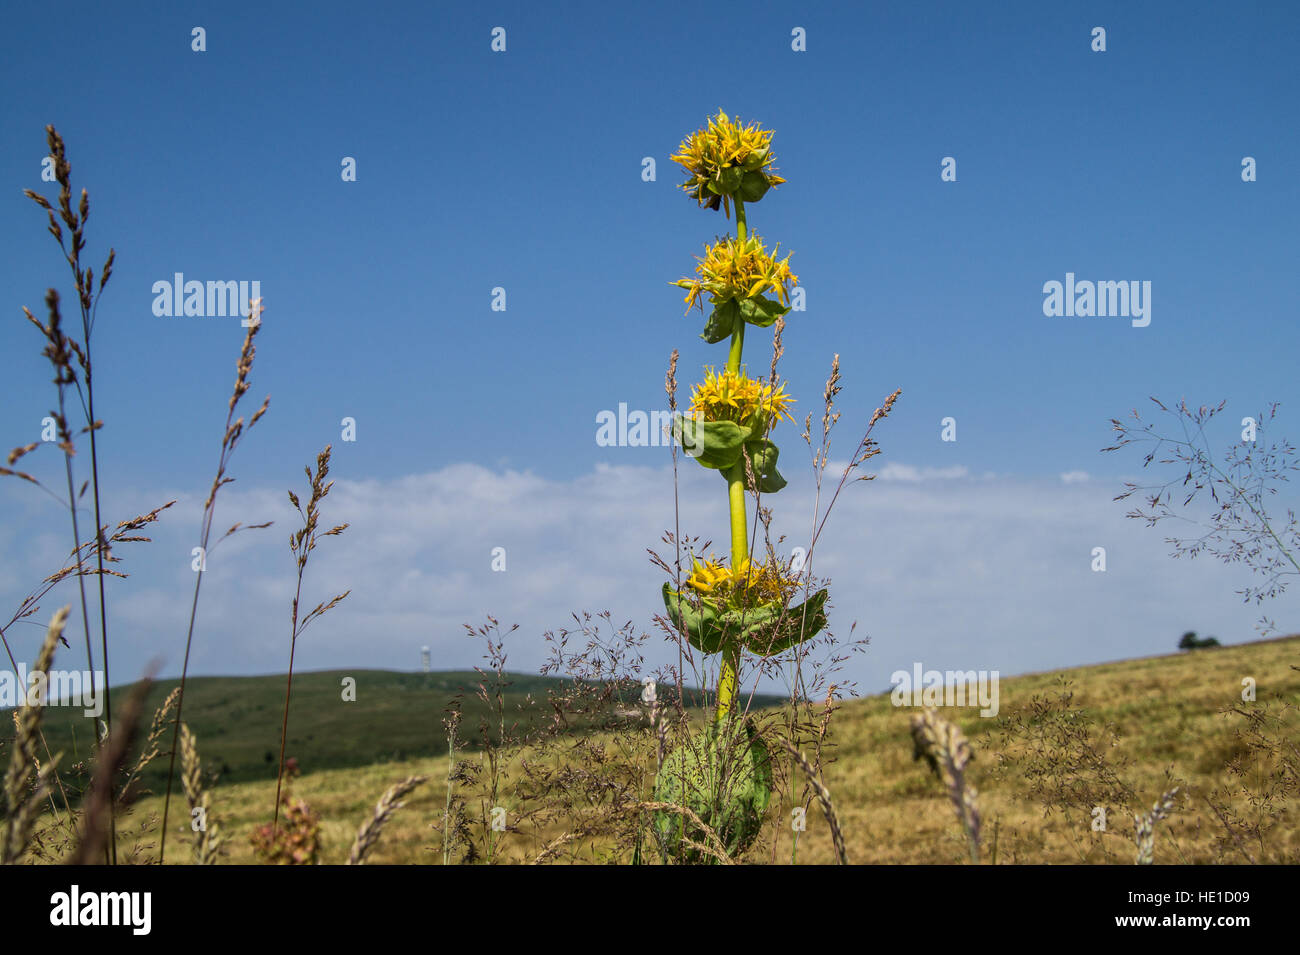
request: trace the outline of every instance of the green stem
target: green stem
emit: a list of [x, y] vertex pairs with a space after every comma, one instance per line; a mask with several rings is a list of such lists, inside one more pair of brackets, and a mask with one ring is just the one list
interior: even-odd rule
[[[745, 494], [745, 468], [743, 459], [724, 472], [728, 485], [731, 540], [731, 565], [733, 572], [747, 560], [749, 555]], [[719, 678], [715, 722], [724, 722], [732, 712], [736, 695], [741, 651], [738, 644], [730, 644], [724, 648]], [[732, 335], [727, 365], [728, 372], [740, 373], [744, 336], [744, 320], [738, 320]], [[743, 202], [737, 197], [735, 202], [738, 242], [746, 239], [746, 220]]]
[[724, 647], [722, 665], [719, 677], [715, 723], [722, 724], [726, 722], [732, 711], [737, 693], [740, 648], [738, 644], [730, 643]]
[[744, 338], [744, 320], [737, 318], [737, 328], [733, 331], [727, 363], [727, 371], [739, 375]]
[[738, 570], [749, 555], [745, 493], [745, 465], [743, 458], [725, 472], [728, 483], [731, 536], [731, 557], [733, 570]]

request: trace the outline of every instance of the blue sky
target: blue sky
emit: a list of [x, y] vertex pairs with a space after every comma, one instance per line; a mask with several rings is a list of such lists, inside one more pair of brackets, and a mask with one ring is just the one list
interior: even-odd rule
[[[183, 497], [119, 591], [121, 665], [133, 675], [155, 654], [176, 670], [192, 545], [242, 334], [236, 318], [154, 317], [152, 283], [172, 278], [259, 280], [266, 306], [252, 395], [271, 394], [271, 412], [239, 453], [217, 523], [277, 519], [276, 529], [229, 547], [240, 566], [215, 566], [197, 665], [204, 673], [278, 670], [290, 563], [281, 499], [324, 444], [333, 442], [340, 493], [327, 518], [372, 517], [322, 559], [319, 587], [354, 586], [352, 602], [319, 626], [306, 666], [413, 665], [426, 642], [446, 667], [476, 659], [454, 624], [490, 613], [523, 624], [512, 661], [535, 664], [537, 633], [585, 606], [648, 623], [658, 583], [643, 554], [673, 517], [664, 448], [599, 448], [594, 417], [607, 408], [660, 409], [667, 354], [681, 348], [683, 383], [724, 351], [704, 344], [671, 282], [730, 224], [684, 197], [668, 155], [718, 107], [772, 129], [783, 185], [751, 209], [750, 227], [790, 252], [809, 306], [789, 319], [783, 371], [803, 410], [815, 410], [832, 353], [843, 361], [844, 441], [895, 386], [905, 394], [879, 435], [893, 480], [858, 487], [841, 537], [826, 542], [846, 583], [841, 613], [873, 633], [874, 648], [853, 667], [873, 687], [902, 659], [1022, 670], [1169, 649], [1184, 628], [1246, 640], [1256, 613], [1234, 602], [1232, 574], [1165, 560], [1159, 534], [1124, 521], [1112, 498], [1139, 460], [1103, 454], [1110, 421], [1151, 396], [1229, 402], [1229, 419], [1284, 401], [1281, 430], [1294, 437], [1294, 290], [1300, 151], [1294, 119], [1299, 12], [1283, 5], [1121, 4], [423, 5], [69, 4], [55, 25], [43, 5], [11, 3], [1, 44], [0, 285], [11, 319], [0, 324], [6, 375], [0, 429], [10, 447], [34, 439], [52, 396], [35, 334], [17, 312], [67, 276], [24, 186], [53, 194], [39, 179], [46, 122], [65, 134], [76, 184], [90, 190], [89, 262], [119, 252], [95, 337], [108, 516]], [[55, 562], [68, 534], [57, 512], [25, 486], [0, 489], [4, 550], [0, 595], [15, 603]], [[1081, 279], [1151, 281], [1151, 320], [1044, 317], [1042, 285], [1070, 272]], [[719, 487], [691, 476], [703, 534], [723, 539]], [[1086, 556], [1095, 543], [1111, 546], [1113, 594], [1099, 601]], [[951, 631], [987, 598], [1001, 623], [959, 640]], [[1008, 545], [1007, 515], [1033, 512], [1023, 550]], [[577, 506], [606, 493], [614, 503], [603, 524]], [[493, 576], [487, 552], [508, 545], [512, 569]], [[746, 357], [766, 368], [765, 336], [750, 335]], [[776, 509], [804, 507], [799, 475]], [[940, 419], [957, 418], [958, 441], [940, 442]], [[339, 442], [343, 417], [357, 419], [358, 441]], [[796, 461], [798, 437], [788, 425], [778, 439]], [[945, 156], [957, 159], [957, 182], [939, 181]], [[206, 28], [207, 52], [191, 51], [192, 27]], [[1257, 159], [1258, 181], [1241, 181], [1244, 156]], [[357, 182], [341, 181], [340, 161], [356, 158]], [[657, 159], [657, 181], [642, 181], [642, 157]], [[1093, 27], [1106, 28], [1106, 52], [1090, 49]], [[506, 53], [489, 49], [496, 26], [506, 28]], [[806, 29], [807, 51], [791, 50], [792, 28]], [[1079, 632], [1045, 635], [1066, 614]], [[490, 309], [496, 286], [507, 289], [507, 311]], [[942, 591], [964, 611], [942, 618]], [[1058, 566], [1030, 545], [1060, 547]], [[882, 584], [903, 563], [907, 583]]]

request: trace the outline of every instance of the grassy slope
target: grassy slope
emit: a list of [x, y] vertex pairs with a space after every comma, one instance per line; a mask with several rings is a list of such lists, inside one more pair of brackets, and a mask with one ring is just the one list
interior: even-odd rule
[[[1198, 795], [1233, 782], [1221, 767], [1236, 750], [1234, 735], [1240, 719], [1222, 715], [1222, 709], [1239, 701], [1243, 676], [1257, 680], [1259, 700], [1300, 701], [1300, 637], [1292, 638], [1003, 679], [1001, 689], [1001, 717], [1023, 710], [1033, 695], [1052, 692], [1059, 678], [1072, 680], [1076, 704], [1117, 728], [1123, 741], [1108, 755], [1131, 762], [1123, 774], [1147, 806], [1166, 788], [1166, 768], [1188, 782], [1194, 797], [1159, 831], [1157, 862], [1214, 862], [1211, 844], [1219, 826]], [[913, 762], [907, 710], [895, 709], [884, 695], [848, 703], [836, 716], [833, 733], [836, 760], [827, 775], [854, 862], [961, 862], [966, 851], [949, 805], [923, 764]], [[1000, 862], [1132, 862], [1132, 818], [1112, 807], [1108, 834], [1093, 834], [1085, 817], [1068, 823], [1057, 814], [1044, 818], [1042, 807], [1029, 797], [1023, 776], [995, 774], [997, 758], [990, 735], [995, 721], [981, 720], [973, 709], [961, 711], [959, 720], [977, 748], [972, 780], [979, 788], [988, 840], [997, 825]], [[340, 862], [357, 828], [386, 786], [416, 771], [433, 777], [389, 823], [372, 862], [429, 862], [435, 860], [433, 822], [441, 818], [447, 766], [444, 756], [349, 768], [306, 773], [294, 790], [323, 815], [324, 862]], [[231, 861], [251, 861], [246, 835], [253, 825], [266, 820], [273, 798], [273, 781], [218, 786], [212, 794], [215, 808], [226, 827]], [[829, 862], [832, 854], [825, 824], [814, 808], [799, 848], [800, 862]], [[306, 742], [314, 742], [348, 725], [341, 712], [307, 726], [308, 705], [302, 705], [298, 734]], [[1296, 805], [1288, 806], [1281, 838], [1292, 848], [1300, 844]], [[221, 751], [221, 734], [208, 740], [198, 731], [205, 764]], [[774, 854], [781, 861], [790, 859], [788, 826], [781, 825]], [[535, 852], [538, 844], [531, 835], [510, 835], [520, 856]], [[161, 802], [151, 798], [137, 807], [134, 822], [145, 819]], [[431, 704], [420, 731], [428, 734], [438, 711]], [[274, 715], [250, 709], [243, 717], [251, 724]], [[197, 694], [191, 698], [196, 722], [205, 705]], [[405, 739], [401, 728], [383, 728], [385, 736]], [[417, 723], [405, 712], [395, 721]], [[773, 858], [770, 844], [759, 858]]]
[[[1166, 769], [1187, 783], [1193, 798], [1164, 827], [1157, 842], [1157, 862], [1214, 862], [1210, 844], [1221, 828], [1200, 797], [1216, 787], [1241, 786], [1224, 770], [1225, 761], [1240, 751], [1235, 734], [1244, 721], [1221, 711], [1241, 702], [1242, 678], [1256, 679], [1258, 701], [1300, 701], [1300, 649], [1300, 636], [1190, 653], [1131, 660], [1002, 680], [1001, 719], [1025, 709], [1031, 697], [1053, 694], [1061, 677], [1072, 682], [1075, 703], [1101, 722], [1113, 724], [1121, 740], [1107, 759], [1130, 762], [1120, 775], [1138, 791], [1146, 809], [1168, 788]], [[958, 862], [965, 850], [950, 807], [940, 796], [937, 783], [912, 761], [907, 718], [882, 697], [860, 702], [838, 728], [838, 764], [830, 774], [830, 787], [839, 794], [853, 859], [876, 862]], [[1044, 818], [1043, 807], [1032, 800], [1022, 776], [994, 773], [999, 745], [989, 723], [967, 709], [960, 722], [977, 749], [973, 780], [980, 791], [987, 841], [998, 823], [1000, 862], [1132, 862], [1132, 815], [1110, 806], [1107, 835], [1093, 833], [1085, 817], [1068, 823], [1057, 814]], [[1292, 804], [1284, 827], [1288, 846], [1300, 846], [1300, 807]], [[813, 854], [825, 857], [820, 844]]]
[[[497, 737], [495, 711], [476, 697], [480, 677], [475, 671], [442, 671], [429, 674], [359, 669], [295, 673], [286, 755], [296, 758], [303, 772], [364, 767], [446, 753], [447, 737], [443, 719], [452, 700], [460, 696], [462, 716], [459, 737], [472, 747], [480, 737], [480, 720], [487, 717], [493, 738]], [[187, 684], [183, 718], [201, 743], [205, 769], [219, 772], [222, 785], [270, 779], [276, 776], [285, 687], [285, 675], [191, 678]], [[90, 724], [80, 707], [53, 707], [47, 710], [42, 726], [51, 752], [66, 754], [60, 764], [66, 767], [90, 754]], [[507, 672], [504, 700], [506, 714], [542, 713], [526, 705], [527, 697], [543, 701], [564, 682], [552, 677]], [[150, 689], [143, 712], [151, 716], [179, 681], [164, 679]], [[151, 790], [165, 784], [166, 760], [156, 760], [142, 773], [141, 782]], [[343, 700], [343, 679], [355, 680], [355, 700]], [[133, 686], [114, 689], [115, 707], [119, 710]], [[0, 722], [11, 727], [10, 711], [0, 709]], [[629, 690], [629, 699], [635, 699], [640, 687]], [[761, 698], [759, 704], [775, 702], [775, 698]], [[509, 714], [506, 733], [513, 734]], [[495, 675], [486, 677], [491, 690]], [[170, 746], [170, 735], [161, 748]]]
[[[347, 769], [438, 754], [446, 751], [445, 708], [461, 693], [464, 731], [477, 731], [480, 716], [489, 712], [475, 696], [479, 676], [472, 671], [422, 674], [374, 670], [351, 670], [295, 673], [286, 755], [296, 758], [304, 772], [328, 769]], [[275, 779], [285, 690], [285, 676], [191, 678], [188, 682], [183, 717], [201, 743], [205, 768], [221, 771], [222, 784]], [[50, 708], [43, 724], [51, 751], [87, 756], [89, 727], [79, 708]], [[543, 697], [556, 680], [532, 675], [508, 674], [507, 708], [514, 711], [528, 693]], [[151, 689], [143, 712], [153, 714], [178, 681], [165, 679]], [[155, 761], [143, 775], [143, 783], [155, 789], [165, 778], [165, 761]], [[343, 701], [343, 679], [355, 679], [355, 702]], [[115, 706], [120, 708], [130, 688], [114, 690]], [[8, 725], [8, 712], [0, 714]]]

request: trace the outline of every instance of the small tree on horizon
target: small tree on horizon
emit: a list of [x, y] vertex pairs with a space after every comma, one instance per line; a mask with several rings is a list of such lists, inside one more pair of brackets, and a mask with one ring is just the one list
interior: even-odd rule
[[1195, 631], [1187, 631], [1183, 636], [1178, 645], [1179, 649], [1184, 650], [1192, 650], [1202, 648], [1221, 646], [1215, 637], [1211, 636], [1202, 639], [1197, 637]]

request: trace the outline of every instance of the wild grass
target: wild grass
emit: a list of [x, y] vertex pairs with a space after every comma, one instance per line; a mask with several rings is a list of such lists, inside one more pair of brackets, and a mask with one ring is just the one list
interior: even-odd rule
[[394, 814], [405, 805], [401, 799], [428, 780], [428, 776], [411, 776], [389, 788], [379, 800], [371, 817], [364, 822], [358, 832], [348, 856], [347, 864], [352, 865], [364, 864], [366, 858], [376, 844], [385, 825]]
[[973, 755], [969, 742], [959, 728], [939, 715], [935, 708], [927, 708], [911, 717], [911, 726], [914, 745], [914, 759], [924, 759], [942, 783], [968, 841], [971, 863], [980, 863], [981, 835], [981, 823], [977, 790], [967, 781], [967, 770]]
[[[942, 711], [968, 739], [974, 756], [967, 767], [968, 782], [977, 789], [985, 836], [984, 864], [1132, 864], [1136, 858], [1135, 816], [1149, 811], [1169, 788], [1167, 771], [1171, 766], [1182, 781], [1175, 812], [1154, 827], [1152, 848], [1155, 864], [1247, 864], [1202, 796], [1232, 783], [1222, 756], [1240, 747], [1239, 725], [1224, 712], [1241, 672], [1254, 673], [1273, 698], [1300, 703], [1300, 676], [1289, 663], [1300, 653], [1300, 636], [1221, 648], [1205, 654], [1155, 657], [1009, 678], [1002, 682], [1003, 713], [994, 721], [982, 719], [974, 708]], [[915, 762], [910, 709], [894, 707], [886, 693], [846, 702], [830, 733], [840, 757], [821, 776], [832, 798], [849, 861], [855, 864], [969, 864], [970, 849], [949, 795], [924, 763]], [[1015, 756], [1033, 758], [1034, 741], [1003, 736], [1016, 717], [1031, 713], [1033, 698], [1055, 695], [1064, 682], [1073, 689], [1071, 709], [1114, 730], [1116, 757], [1124, 757], [1128, 782], [1138, 794], [1128, 814], [1124, 805], [1109, 804], [1107, 830], [1094, 831], [1091, 814], [1069, 816], [1046, 806], [1028, 778], [999, 769], [998, 744]], [[359, 824], [373, 814], [376, 798], [396, 780], [418, 775], [445, 781], [450, 760], [445, 755], [307, 772], [294, 780], [294, 790], [319, 816], [319, 862], [344, 864], [356, 839]], [[616, 831], [584, 835], [564, 818], [536, 816], [521, 822], [498, 843], [497, 864], [545, 862], [631, 862], [635, 846], [620, 846]], [[440, 833], [447, 795], [442, 786], [425, 784], [403, 799], [404, 809], [389, 818], [365, 861], [381, 864], [440, 864], [444, 856]], [[275, 793], [274, 778], [220, 785], [216, 790], [230, 864], [256, 861], [247, 835], [265, 822], [265, 806]], [[838, 852], [825, 813], [810, 812], [800, 841], [799, 864], [835, 864]], [[1277, 807], [1280, 819], [1267, 841], [1276, 850], [1261, 862], [1300, 860], [1300, 804], [1293, 800]], [[789, 812], [772, 807], [767, 838], [777, 843], [776, 861], [788, 862], [793, 838]], [[514, 776], [537, 754], [522, 746], [510, 758]], [[771, 846], [756, 846], [739, 861], [772, 862]], [[136, 806], [143, 816], [160, 809], [160, 796], [148, 796]], [[597, 730], [583, 745], [612, 747], [614, 738]], [[653, 752], [654, 730], [642, 723], [647, 752]], [[1231, 804], [1244, 813], [1250, 802], [1240, 791]], [[48, 812], [40, 825], [56, 825]]]
[[222, 843], [218, 822], [210, 811], [209, 796], [205, 783], [196, 740], [188, 726], [181, 724], [180, 738], [182, 754], [182, 781], [191, 816], [191, 829], [193, 833], [195, 862], [202, 865], [216, 864]]
[[[50, 781], [56, 770], [57, 758], [40, 765], [36, 755], [36, 741], [44, 708], [39, 699], [27, 703], [14, 714], [15, 733], [4, 782], [7, 823], [3, 844], [0, 844], [0, 863], [10, 864], [20, 859], [29, 843], [34, 822], [41, 811], [42, 803], [50, 789]], [[47, 674], [51, 666], [56, 646], [66, 625], [69, 607], [56, 612], [52, 618], [39, 654], [33, 668], [34, 673]], [[28, 782], [34, 770], [34, 781]]]
[[[93, 489], [93, 515], [96, 531], [91, 553], [96, 559], [95, 573], [98, 578], [99, 616], [105, 726], [112, 729], [107, 610], [104, 561], [107, 550], [100, 507], [100, 468], [96, 434], [102, 425], [95, 415], [92, 332], [99, 302], [112, 273], [116, 252], [110, 248], [96, 290], [93, 268], [82, 268], [82, 253], [86, 246], [85, 229], [90, 210], [88, 191], [82, 188], [78, 204], [72, 205], [71, 167], [62, 138], [53, 126], [46, 126], [46, 138], [55, 178], [60, 188], [56, 211], [47, 198], [28, 189], [23, 192], [47, 213], [48, 227], [72, 273], [81, 323], [81, 340], [64, 332], [58, 289], [49, 288], [44, 296], [49, 319], [45, 323], [35, 318], [29, 309], [23, 308], [24, 315], [41, 333], [46, 342], [43, 353], [53, 368], [57, 405], [48, 415], [56, 430], [57, 445], [63, 454], [67, 509], [71, 525], [77, 570], [74, 576], [78, 586], [91, 694], [95, 693], [95, 668], [89, 605], [86, 592], [79, 503], [89, 487]], [[77, 491], [74, 476], [76, 452], [74, 434], [90, 434], [90, 478]], [[18, 459], [40, 447], [34, 442], [14, 449], [8, 457], [9, 468], [0, 469], [0, 474], [17, 476], [44, 487], [27, 473], [9, 470]], [[69, 394], [78, 398], [85, 426], [79, 428], [69, 419]], [[70, 231], [66, 246], [63, 225]], [[111, 845], [105, 861], [113, 861]], [[111, 787], [112, 778], [103, 781]]]
[[319, 531], [320, 504], [332, 489], [333, 482], [327, 482], [332, 447], [326, 446], [317, 459], [316, 471], [304, 468], [312, 490], [305, 510], [293, 490], [288, 492], [289, 500], [298, 511], [303, 520], [302, 527], [291, 535], [289, 544], [295, 560], [297, 579], [295, 592], [291, 607], [291, 639], [282, 722], [276, 796], [272, 823], [273, 829], [278, 823], [281, 787], [285, 768], [285, 751], [293, 683], [295, 655], [299, 637], [309, 624], [339, 604], [348, 596], [348, 591], [319, 604], [300, 619], [300, 603], [304, 576], [310, 556], [317, 546], [320, 538], [340, 535], [348, 528], [347, 524], [337, 525], [326, 531]]
[[[252, 303], [245, 336], [237, 364], [235, 383], [228, 403], [218, 465], [203, 508], [195, 582], [187, 631], [169, 760], [162, 814], [159, 860], [165, 861], [168, 821], [180, 730], [183, 718], [186, 686], [202, 582], [212, 545], [211, 536], [216, 513], [216, 502], [220, 489], [234, 480], [227, 474], [231, 458], [243, 438], [260, 420], [269, 406], [269, 395], [245, 425], [244, 418], [234, 416], [242, 398], [251, 387], [248, 380], [256, 355], [255, 339], [261, 327], [262, 303], [258, 299]], [[227, 539], [242, 530], [266, 528], [269, 523], [245, 526], [237, 522], [229, 528], [219, 541]]]

